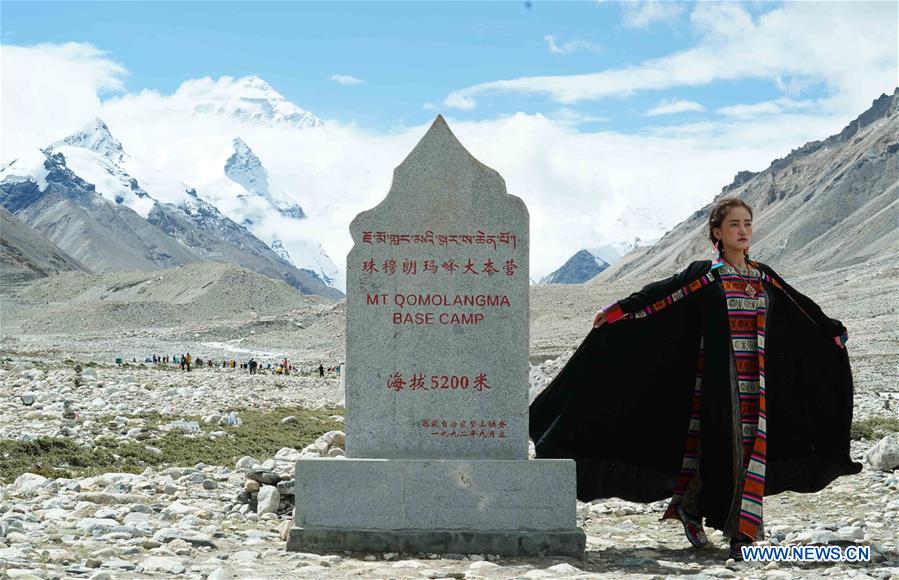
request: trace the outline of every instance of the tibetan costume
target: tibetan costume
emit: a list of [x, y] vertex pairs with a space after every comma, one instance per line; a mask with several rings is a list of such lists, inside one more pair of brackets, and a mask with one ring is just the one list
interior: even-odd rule
[[607, 325], [592, 329], [564, 367], [530, 405], [530, 432], [538, 458], [573, 458], [577, 466], [577, 496], [582, 502], [610, 496], [643, 503], [672, 498], [663, 518], [677, 517], [678, 505], [730, 538], [763, 539], [763, 497], [785, 491], [816, 492], [839, 476], [858, 473], [862, 466], [849, 458], [849, 436], [853, 404], [853, 384], [847, 353], [834, 342], [846, 343], [846, 329], [840, 321], [827, 317], [813, 301], [791, 287], [766, 265], [754, 261], [747, 275], [720, 260], [694, 262], [679, 274], [654, 283], [606, 308]]

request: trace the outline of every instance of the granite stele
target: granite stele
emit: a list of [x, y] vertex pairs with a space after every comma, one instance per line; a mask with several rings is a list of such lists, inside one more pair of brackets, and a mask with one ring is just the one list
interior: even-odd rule
[[359, 214], [349, 226], [355, 244], [347, 257], [345, 402], [346, 408], [346, 459], [301, 459], [297, 462], [295, 526], [289, 535], [288, 550], [456, 553], [583, 556], [586, 534], [576, 526], [576, 465], [569, 459], [528, 460], [529, 215], [521, 198], [507, 194], [501, 175], [477, 161], [459, 142], [439, 115], [421, 141], [397, 169], [388, 195], [377, 207]]

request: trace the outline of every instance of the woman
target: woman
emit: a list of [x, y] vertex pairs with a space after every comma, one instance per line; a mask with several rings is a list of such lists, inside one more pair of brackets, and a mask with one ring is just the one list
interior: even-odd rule
[[730, 557], [741, 559], [741, 547], [764, 538], [763, 497], [785, 491], [816, 492], [841, 475], [858, 473], [862, 466], [849, 458], [849, 438], [853, 401], [852, 377], [844, 344], [849, 337], [842, 322], [827, 317], [812, 300], [792, 288], [769, 267], [747, 257], [752, 233], [752, 210], [744, 201], [730, 197], [717, 203], [710, 214], [709, 235], [718, 252], [717, 260], [692, 262], [683, 272], [654, 283], [596, 313], [594, 327], [559, 374], [530, 406], [530, 432], [539, 458], [572, 458], [576, 460], [578, 498], [583, 501], [612, 496], [644, 503], [672, 498], [662, 519], [679, 519], [691, 544], [700, 549], [708, 543], [701, 521], [723, 532], [730, 541]]

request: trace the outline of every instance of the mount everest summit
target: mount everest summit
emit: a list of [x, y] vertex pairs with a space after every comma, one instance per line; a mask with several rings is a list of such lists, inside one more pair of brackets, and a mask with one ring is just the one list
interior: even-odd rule
[[201, 115], [213, 115], [245, 122], [303, 130], [321, 127], [324, 123], [313, 114], [299, 107], [274, 90], [267, 82], [255, 75], [236, 79], [227, 75], [216, 80], [208, 77], [186, 81], [180, 85], [169, 101], [169, 105], [184, 112]]
[[[19, 219], [91, 271], [102, 272], [128, 269], [151, 270], [201, 261], [229, 262], [285, 282], [304, 293], [338, 298], [343, 295], [312, 269], [299, 268], [289, 259], [283, 245], [277, 244], [277, 251], [212, 203], [197, 194], [197, 190], [129, 155], [101, 119], [97, 119], [82, 130], [41, 150], [32, 152], [13, 161], [0, 171], [0, 203]], [[264, 167], [254, 166], [256, 185], [252, 192], [237, 182], [233, 182], [245, 199], [261, 199], [271, 204], [274, 199], [263, 186]], [[246, 161], [248, 148], [239, 148], [236, 143], [232, 175], [248, 178]], [[291, 219], [305, 219], [300, 206], [280, 200], [271, 211], [281, 211]], [[235, 210], [250, 204], [238, 202]]]

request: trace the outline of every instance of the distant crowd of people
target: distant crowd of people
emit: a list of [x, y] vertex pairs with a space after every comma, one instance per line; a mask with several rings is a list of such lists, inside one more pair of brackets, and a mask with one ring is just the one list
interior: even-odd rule
[[[209, 358], [204, 360], [198, 356], [195, 360], [189, 351], [181, 354], [169, 355], [152, 355], [144, 360], [148, 363], [179, 366], [183, 372], [190, 372], [192, 368], [201, 368], [205, 366], [209, 368], [218, 368], [234, 370], [238, 369], [245, 370], [250, 374], [256, 374], [262, 371], [280, 375], [288, 375], [300, 372], [300, 368], [290, 363], [286, 357], [274, 363], [263, 363], [252, 357], [243, 363], [234, 359], [223, 360], [219, 363]], [[338, 365], [326, 368], [322, 363], [311, 369], [312, 374], [317, 373], [320, 377], [324, 377], [326, 372], [340, 374], [340, 366]]]

